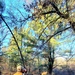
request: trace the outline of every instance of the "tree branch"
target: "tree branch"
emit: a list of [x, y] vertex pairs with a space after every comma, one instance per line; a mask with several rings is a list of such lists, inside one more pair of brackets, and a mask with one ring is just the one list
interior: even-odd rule
[[70, 27], [72, 26], [68, 27], [64, 29], [54, 33], [54, 34], [49, 36], [49, 37], [43, 44], [40, 48], [41, 48], [53, 37], [61, 32], [62, 32], [70, 28], [72, 28]]
[[46, 24], [46, 26], [42, 31], [39, 36], [39, 39], [46, 28], [47, 27], [51, 24], [50, 23], [51, 23], [55, 22], [54, 23], [61, 17], [59, 17], [49, 23], [47, 26]]
[[56, 11], [49, 11], [47, 12], [41, 14], [43, 15], [52, 13], [56, 13]]
[[49, 1], [45, 3], [44, 4], [43, 6], [47, 5], [48, 3], [48, 5], [51, 4], [52, 6], [55, 10], [56, 11], [50, 11], [42, 14], [49, 14], [49, 12], [52, 13], [50, 12], [55, 13], [56, 12], [59, 16], [65, 19], [67, 19], [69, 16], [68, 12], [67, 14], [65, 14], [61, 13], [56, 5], [52, 2]]
[[17, 41], [13, 33], [8, 25], [4, 19], [2, 15], [0, 15], [0, 17], [6, 25], [13, 37], [18, 49], [20, 53], [23, 64], [24, 68], [25, 67], [24, 63], [24, 59], [21, 51]]
[[68, 0], [64, 0], [66, 1], [66, 8], [67, 8], [66, 12], [68, 13], [69, 9], [68, 11]]

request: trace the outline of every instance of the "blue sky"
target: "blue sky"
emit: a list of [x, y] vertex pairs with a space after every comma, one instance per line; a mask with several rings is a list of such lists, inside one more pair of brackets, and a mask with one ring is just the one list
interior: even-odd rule
[[[17, 14], [20, 19], [20, 13], [16, 10], [13, 9], [16, 8], [20, 8], [18, 9], [23, 13], [25, 13], [22, 15], [27, 16], [27, 14], [25, 10], [23, 8], [23, 1], [25, 0], [4, 0], [5, 4], [5, 11], [3, 12], [3, 16], [6, 16], [4, 17], [8, 19], [5, 19], [7, 23], [10, 22], [10, 17], [9, 19], [8, 11], [11, 12], [13, 12], [16, 17]], [[5, 27], [3, 32], [2, 34], [2, 29], [0, 29], [0, 38], [2, 41], [2, 38], [6, 35], [4, 35], [6, 31], [9, 31], [7, 27]], [[9, 40], [8, 39], [9, 39], [11, 35], [8, 33], [8, 36], [5, 38], [6, 40], [3, 41], [3, 45], [7, 46]], [[5, 25], [2, 21], [2, 26], [6, 26]], [[12, 28], [13, 30], [13, 25]], [[1, 25], [0, 24], [0, 26], [1, 26]], [[13, 7], [14, 7], [14, 8], [13, 8]]]
[[[29, 12], [26, 12], [26, 10], [24, 9], [23, 4], [27, 4], [27, 5], [30, 5], [34, 0], [4, 0], [5, 3], [5, 11], [3, 12], [3, 15], [4, 16], [7, 23], [10, 23], [12, 18], [11, 19], [9, 18], [8, 10], [9, 12], [13, 13], [15, 17], [16, 16], [17, 19], [19, 20], [21, 18], [21, 19], [24, 19], [24, 17], [27, 18], [28, 17], [28, 15], [31, 15]], [[7, 46], [11, 35], [9, 32], [7, 37], [6, 37], [6, 40], [3, 41], [3, 45]], [[6, 31], [9, 31], [7, 27], [5, 29], [3, 33], [0, 33], [0, 38], [3, 38]], [[12, 25], [11, 29], [13, 29], [15, 27], [15, 25]], [[2, 22], [2, 26], [5, 26], [5, 24]], [[18, 23], [17, 23], [17, 26], [18, 26]], [[1, 0], [2, 2], [3, 0]], [[8, 24], [10, 26], [10, 24]], [[27, 26], [26, 24], [25, 26]], [[0, 30], [1, 32], [2, 30]], [[21, 14], [22, 13], [22, 15]], [[22, 15], [24, 15], [22, 16]], [[25, 16], [23, 17], [23, 16]], [[18, 10], [17, 9], [18, 9]], [[18, 11], [19, 10], [19, 11]], [[20, 12], [19, 11], [20, 11]], [[21, 13], [20, 12], [21, 12]], [[17, 16], [16, 16], [17, 15]]]

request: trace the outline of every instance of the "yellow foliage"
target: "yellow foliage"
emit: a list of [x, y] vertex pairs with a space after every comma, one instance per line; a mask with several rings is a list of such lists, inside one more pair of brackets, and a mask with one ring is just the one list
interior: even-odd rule
[[41, 16], [41, 18], [44, 22], [45, 17], [43, 16]]
[[38, 5], [38, 8], [41, 9], [42, 9], [42, 5]]
[[51, 38], [50, 43], [54, 46], [55, 46], [59, 44], [59, 42], [53, 38]]

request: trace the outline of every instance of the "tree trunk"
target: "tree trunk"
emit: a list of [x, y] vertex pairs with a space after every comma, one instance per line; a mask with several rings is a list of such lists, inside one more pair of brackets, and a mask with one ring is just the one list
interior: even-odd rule
[[48, 58], [48, 63], [49, 61], [48, 67], [48, 71], [49, 75], [52, 75], [52, 72], [54, 60], [53, 58]]

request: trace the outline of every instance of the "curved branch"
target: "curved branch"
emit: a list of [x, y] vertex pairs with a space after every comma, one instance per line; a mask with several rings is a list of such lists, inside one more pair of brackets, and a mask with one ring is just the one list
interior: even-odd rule
[[53, 37], [61, 32], [66, 30], [70, 28], [72, 28], [70, 27], [72, 26], [68, 27], [64, 29], [54, 33], [54, 34], [49, 36], [49, 37], [43, 44], [40, 48], [41, 48]]
[[17, 41], [13, 33], [8, 25], [4, 19], [2, 15], [0, 15], [0, 17], [6, 25], [13, 37], [18, 49], [20, 53], [23, 65], [25, 68], [24, 63], [24, 59], [21, 51]]
[[72, 27], [71, 26], [69, 27], [68, 27], [55, 33], [47, 39], [45, 43], [44, 44], [46, 43], [53, 37], [59, 33], [68, 29]]

